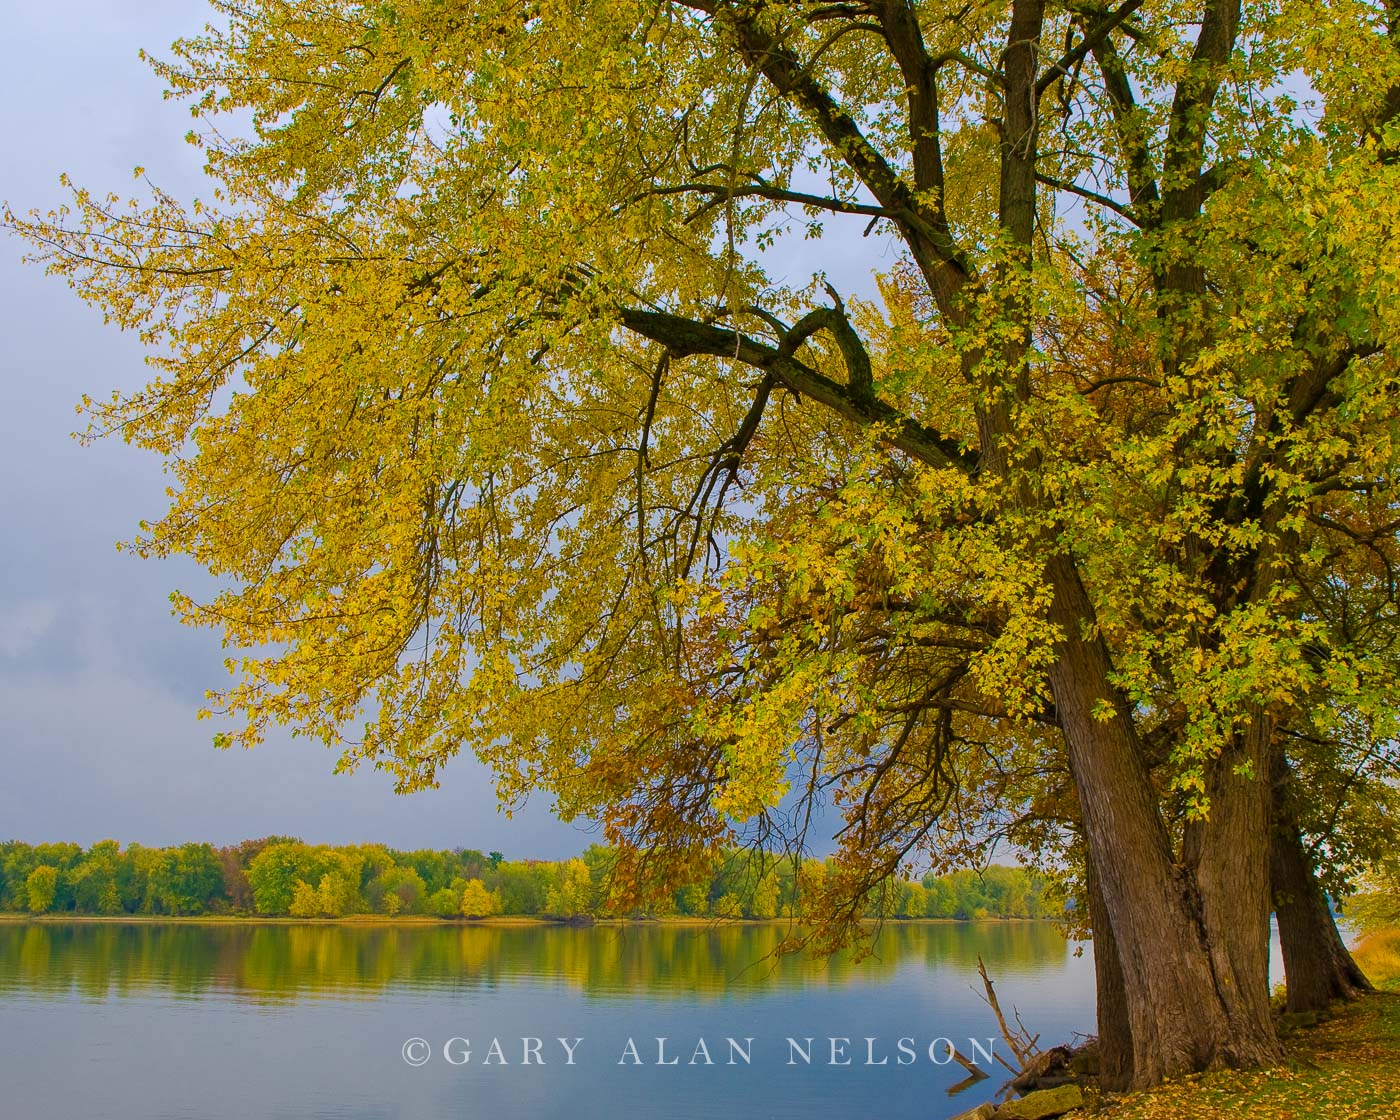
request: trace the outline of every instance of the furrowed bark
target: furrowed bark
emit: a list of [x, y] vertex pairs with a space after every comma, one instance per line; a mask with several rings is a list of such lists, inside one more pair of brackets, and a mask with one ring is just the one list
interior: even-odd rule
[[1272, 769], [1274, 819], [1270, 837], [1270, 882], [1285, 967], [1288, 1012], [1325, 1011], [1334, 1000], [1351, 1001], [1375, 988], [1356, 964], [1340, 936], [1324, 891], [1317, 879], [1300, 832], [1293, 807], [1294, 780], [1283, 751], [1275, 751]]
[[1132, 1047], [1132, 1086], [1148, 1086], [1166, 1078], [1209, 1068], [1255, 1066], [1273, 1063], [1282, 1055], [1270, 1022], [1260, 1018], [1230, 990], [1234, 978], [1216, 973], [1221, 961], [1231, 959], [1228, 946], [1212, 944], [1202, 916], [1200, 896], [1192, 875], [1175, 862], [1126, 701], [1111, 684], [1111, 663], [1095, 628], [1092, 606], [1069, 557], [1052, 558], [1046, 572], [1055, 594], [1050, 615], [1062, 634], [1049, 675], [1081, 804], [1086, 845], [1095, 870], [1121, 966]]
[[1133, 1061], [1131, 1028], [1119, 952], [1092, 860], [1086, 856], [1085, 864], [1087, 893], [1094, 954], [1096, 985], [1097, 1032], [1099, 1048], [1099, 1081], [1102, 1088], [1122, 1091], [1131, 1085], [1133, 1077]]
[[1208, 779], [1209, 817], [1188, 827], [1185, 860], [1193, 874], [1199, 894], [1202, 922], [1221, 999], [1234, 1019], [1259, 1045], [1261, 1063], [1280, 1056], [1269, 1005], [1268, 972], [1270, 903], [1268, 873], [1270, 797], [1266, 773], [1276, 722], [1266, 710], [1255, 705], [1246, 728], [1212, 765]]

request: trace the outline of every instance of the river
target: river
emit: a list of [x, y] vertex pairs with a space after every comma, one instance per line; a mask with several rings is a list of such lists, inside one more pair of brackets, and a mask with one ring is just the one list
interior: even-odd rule
[[948, 1060], [944, 1038], [986, 1066], [985, 1051], [1009, 1056], [981, 994], [976, 959], [983, 958], [1003, 1004], [1048, 1044], [1093, 1030], [1092, 959], [1045, 922], [918, 923], [887, 926], [866, 959], [771, 957], [782, 927], [354, 925], [43, 922], [0, 924], [0, 1111], [21, 1120], [158, 1120], [466, 1118], [860, 1118], [939, 1120], [990, 1098], [1004, 1081], [1004, 1070], [952, 1096], [965, 1071]]

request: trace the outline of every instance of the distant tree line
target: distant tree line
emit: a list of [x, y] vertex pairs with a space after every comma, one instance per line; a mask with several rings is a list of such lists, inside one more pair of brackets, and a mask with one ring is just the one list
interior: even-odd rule
[[[162, 848], [102, 841], [85, 850], [77, 844], [0, 842], [0, 911], [108, 915], [252, 915], [314, 918], [366, 914], [480, 918], [494, 915], [531, 916], [567, 920], [604, 914], [614, 853], [600, 845], [590, 846], [580, 857], [562, 861], [509, 861], [500, 853], [469, 849], [400, 851], [381, 845], [310, 845], [296, 838], [273, 836], [220, 848], [202, 842]], [[944, 918], [966, 919], [1054, 917], [1059, 911], [1047, 896], [1047, 881], [1037, 873], [1018, 867], [994, 866], [893, 882], [867, 913], [893, 919]], [[798, 893], [826, 875], [824, 862], [736, 851], [719, 862], [710, 879], [679, 892], [666, 904], [640, 915], [767, 919], [792, 915]]]

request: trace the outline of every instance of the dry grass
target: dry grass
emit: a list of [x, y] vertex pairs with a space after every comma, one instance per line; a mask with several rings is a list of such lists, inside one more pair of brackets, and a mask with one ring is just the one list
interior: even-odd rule
[[1392, 987], [1400, 991], [1400, 928], [1368, 933], [1352, 951], [1353, 958], [1370, 979], [1379, 987]]

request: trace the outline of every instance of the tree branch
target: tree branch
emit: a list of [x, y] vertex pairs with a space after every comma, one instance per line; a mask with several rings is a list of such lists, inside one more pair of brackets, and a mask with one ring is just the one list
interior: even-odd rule
[[878, 399], [858, 401], [847, 388], [778, 349], [756, 341], [736, 331], [707, 324], [664, 312], [624, 308], [618, 316], [622, 325], [633, 332], [667, 347], [676, 358], [703, 354], [736, 360], [772, 375], [777, 382], [794, 393], [811, 398], [845, 418], [863, 426], [880, 425], [891, 429], [890, 443], [917, 460], [938, 467], [951, 466], [972, 474], [978, 460], [957, 442], [922, 425]]
[[1196, 216], [1203, 201], [1202, 170], [1210, 112], [1222, 81], [1224, 66], [1233, 51], [1241, 14], [1241, 0], [1206, 0], [1201, 27], [1188, 72], [1177, 85], [1171, 110], [1162, 174], [1163, 219], [1168, 222]]
[[817, 308], [803, 316], [781, 340], [778, 354], [784, 357], [791, 357], [806, 339], [819, 330], [826, 329], [835, 339], [848, 369], [848, 388], [852, 400], [859, 405], [868, 406], [875, 401], [871, 363], [864, 345], [845, 313], [844, 306], [833, 289], [827, 287], [836, 305], [831, 308]]
[[928, 211], [830, 93], [774, 35], [758, 24], [756, 7], [737, 8], [724, 0], [691, 0], [690, 7], [708, 14], [731, 31], [745, 60], [764, 74], [775, 89], [809, 114], [828, 143], [896, 222], [941, 305], [948, 308], [967, 277], [969, 269], [947, 231], [940, 230], [938, 214]]
[[943, 204], [944, 176], [941, 146], [936, 66], [927, 52], [916, 15], [909, 0], [885, 0], [878, 12], [880, 25], [905, 82], [915, 190], [935, 192], [932, 203], [936, 217], [943, 229], [947, 230]]
[[719, 201], [745, 197], [756, 197], [774, 201], [810, 207], [836, 213], [893, 218], [894, 214], [883, 206], [793, 191], [763, 183], [733, 188], [716, 184], [685, 183], [662, 187], [652, 187], [633, 196], [624, 205], [629, 205], [647, 197], [686, 194], [690, 193], [710, 196]]
[[1099, 68], [1126, 164], [1126, 177], [1130, 200], [1139, 215], [1139, 225], [1156, 224], [1156, 204], [1160, 201], [1153, 164], [1147, 141], [1141, 130], [1137, 104], [1122, 61], [1110, 36], [1106, 36], [1091, 50]]
[[1091, 29], [1086, 30], [1083, 39], [1047, 69], [1037, 82], [1035, 88], [1037, 99], [1059, 78], [1066, 75], [1107, 39], [1108, 35], [1141, 7], [1145, 0], [1126, 0], [1117, 10], [1109, 14]]
[[1042, 172], [1036, 172], [1037, 183], [1059, 190], [1076, 195], [1112, 211], [1118, 214], [1136, 225], [1140, 224], [1131, 206], [1120, 203], [1108, 196], [1091, 190], [1071, 181], [1060, 179]]
[[1006, 48], [1003, 54], [1003, 71], [1007, 84], [1005, 116], [1001, 146], [1000, 205], [1000, 225], [1015, 246], [1031, 245], [1035, 219], [1036, 166], [1038, 150], [1038, 110], [1036, 88], [1037, 47], [1043, 24], [1044, 0], [1014, 0]]

